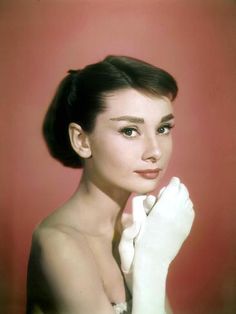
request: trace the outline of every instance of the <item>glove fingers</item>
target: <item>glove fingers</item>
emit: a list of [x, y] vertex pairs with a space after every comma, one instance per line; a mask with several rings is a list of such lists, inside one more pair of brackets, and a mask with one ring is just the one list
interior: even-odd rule
[[128, 273], [129, 272], [132, 265], [133, 260], [134, 256], [134, 239], [138, 234], [140, 227], [136, 222], [129, 227], [124, 230], [122, 234], [118, 249], [120, 254], [121, 264], [121, 268], [124, 273]]
[[159, 190], [158, 199], [159, 199], [166, 188], [166, 186], [162, 187], [164, 188], [161, 188], [160, 192]]
[[173, 186], [179, 186], [180, 183], [180, 179], [177, 177], [172, 177], [170, 181], [170, 184]]
[[170, 181], [165, 190], [166, 192], [168, 191], [172, 193], [175, 193], [179, 191], [180, 185], [180, 179], [176, 177], [172, 177]]
[[121, 223], [123, 227], [123, 228], [127, 228], [129, 226], [133, 223], [133, 219], [132, 214], [128, 213], [123, 213], [121, 217]]
[[134, 222], [133, 224], [123, 230], [121, 237], [121, 241], [119, 242], [126, 241], [124, 242], [129, 242], [133, 243], [134, 238], [138, 235], [140, 228], [140, 224], [138, 222]]
[[180, 179], [176, 177], [172, 177], [172, 178], [167, 186], [162, 188], [159, 193], [157, 198], [161, 200], [164, 197], [172, 197], [178, 193], [180, 188]]
[[132, 199], [132, 208], [133, 220], [134, 222], [138, 222], [140, 224], [145, 220], [146, 216], [146, 214], [144, 210], [143, 203], [143, 202], [146, 197], [146, 195], [140, 195], [142, 196], [137, 196]]
[[185, 207], [190, 209], [193, 208], [193, 204], [191, 200], [189, 199], [188, 198], [185, 204]]
[[[128, 247], [125, 249], [124, 250], [123, 254], [120, 253], [121, 266], [121, 269], [124, 274], [128, 274], [130, 272], [132, 265], [134, 257], [134, 247], [132, 246], [133, 247]], [[120, 252], [120, 248], [119, 251]]]
[[147, 215], [148, 215], [152, 208], [156, 202], [156, 200], [157, 200], [155, 196], [151, 195], [148, 195], [143, 201], [143, 203], [144, 209]]
[[187, 188], [182, 182], [180, 185], [180, 192], [183, 196], [184, 197], [187, 199], [189, 198], [189, 193]]

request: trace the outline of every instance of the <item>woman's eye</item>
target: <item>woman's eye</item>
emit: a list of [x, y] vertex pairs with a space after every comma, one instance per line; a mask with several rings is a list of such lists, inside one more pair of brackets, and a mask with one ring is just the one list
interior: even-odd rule
[[135, 137], [137, 135], [138, 131], [136, 129], [132, 128], [124, 128], [120, 130], [120, 134], [121, 133], [126, 137]]
[[159, 127], [157, 131], [158, 131], [159, 134], [164, 134], [165, 135], [170, 133], [170, 130], [174, 127], [171, 125], [164, 125], [160, 127]]

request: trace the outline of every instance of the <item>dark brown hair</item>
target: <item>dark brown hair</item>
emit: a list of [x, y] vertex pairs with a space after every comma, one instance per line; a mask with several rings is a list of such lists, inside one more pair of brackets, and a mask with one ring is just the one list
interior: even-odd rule
[[50, 105], [46, 114], [43, 124], [43, 134], [49, 150], [52, 156], [58, 160], [64, 165], [74, 168], [81, 168], [83, 163], [81, 159], [72, 148], [69, 137], [68, 127], [71, 122], [77, 123], [87, 132], [92, 132], [95, 125], [97, 115], [106, 109], [105, 99], [107, 94], [110, 92], [123, 89], [132, 88], [147, 94], [159, 97], [166, 96], [171, 100], [175, 100], [178, 90], [177, 84], [174, 78], [167, 72], [146, 62], [134, 58], [123, 56], [109, 56], [100, 62], [86, 66], [83, 70], [72, 70], [68, 71], [68, 75], [62, 80]]

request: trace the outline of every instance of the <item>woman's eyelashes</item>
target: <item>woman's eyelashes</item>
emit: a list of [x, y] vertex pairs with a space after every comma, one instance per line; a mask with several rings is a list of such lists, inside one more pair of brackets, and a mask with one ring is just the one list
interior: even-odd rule
[[[129, 138], [133, 138], [137, 137], [137, 136], [142, 134], [142, 131], [138, 129], [140, 128], [129, 126], [131, 127], [124, 127], [119, 130], [119, 134], [120, 133], [125, 137]], [[156, 133], [159, 135], [168, 135], [173, 127], [174, 127], [174, 124], [172, 123], [166, 123], [164, 124], [159, 126], [157, 129]]]
[[162, 125], [157, 129], [157, 133], [160, 134], [166, 135], [170, 133], [171, 129], [175, 126], [173, 125], [175, 124], [167, 123]]
[[119, 132], [126, 137], [131, 138], [138, 136], [140, 133], [138, 129], [134, 127], [124, 127], [120, 129]]

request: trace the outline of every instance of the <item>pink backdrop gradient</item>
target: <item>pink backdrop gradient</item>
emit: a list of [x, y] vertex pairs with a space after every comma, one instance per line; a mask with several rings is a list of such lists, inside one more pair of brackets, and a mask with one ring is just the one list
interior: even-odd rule
[[235, 128], [236, 106], [236, 6], [234, 0], [190, 1], [152, 0], [112, 1], [104, 0], [79, 1], [1, 0], [0, 5], [0, 26], [1, 46], [0, 50], [1, 96], [1, 200], [0, 273], [1, 279], [0, 290], [2, 299], [0, 313], [24, 314], [26, 270], [32, 231], [37, 223], [68, 198], [77, 186], [81, 171], [64, 168], [49, 156], [41, 135], [41, 125], [44, 114], [59, 81], [69, 68], [78, 68], [101, 59], [108, 54], [123, 54], [140, 58], [164, 68], [175, 76], [179, 84], [180, 92], [175, 104], [177, 126], [174, 132], [175, 146], [172, 160], [163, 184], [173, 175], [179, 176], [189, 188], [196, 210], [196, 219], [191, 235], [171, 267], [168, 283], [169, 296], [175, 314], [201, 314], [236, 313], [236, 182], [235, 178], [236, 148]]

